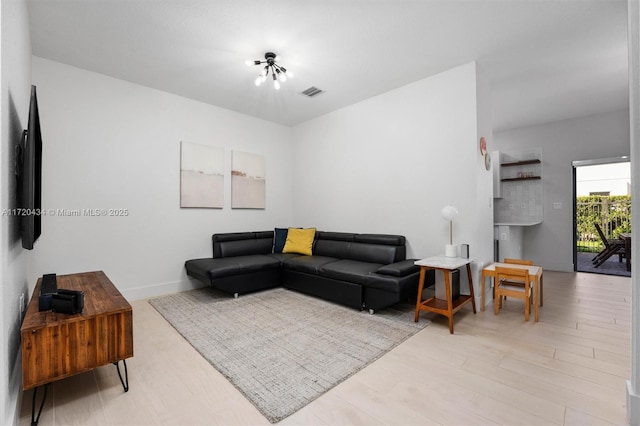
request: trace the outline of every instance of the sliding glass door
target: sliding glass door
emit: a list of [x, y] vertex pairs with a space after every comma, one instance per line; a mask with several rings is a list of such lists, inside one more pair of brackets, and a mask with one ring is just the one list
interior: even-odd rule
[[609, 243], [619, 242], [622, 234], [631, 232], [631, 195], [630, 163], [627, 157], [585, 161], [577, 161], [573, 163], [574, 191], [574, 271], [629, 276], [631, 272], [627, 271], [624, 250], [605, 251]]

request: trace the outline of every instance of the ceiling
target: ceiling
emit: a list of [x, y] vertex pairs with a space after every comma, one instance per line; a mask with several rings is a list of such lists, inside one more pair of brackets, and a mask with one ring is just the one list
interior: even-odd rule
[[[628, 104], [627, 41], [627, 0], [222, 0], [28, 0], [33, 55], [42, 57], [268, 120], [290, 126], [474, 60], [486, 71], [492, 88], [494, 130], [503, 130], [627, 108]], [[295, 74], [277, 92], [271, 84], [253, 85], [260, 67], [245, 65], [246, 60], [262, 59], [266, 50], [278, 53], [279, 63]], [[325, 92], [312, 98], [299, 94], [313, 85]]]

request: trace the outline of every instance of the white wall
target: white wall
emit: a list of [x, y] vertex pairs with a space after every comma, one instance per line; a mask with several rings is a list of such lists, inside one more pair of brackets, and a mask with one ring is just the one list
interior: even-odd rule
[[[532, 259], [546, 269], [573, 272], [573, 192], [572, 161], [616, 157], [630, 154], [629, 133], [629, 110], [613, 112], [542, 125], [504, 131], [494, 133], [495, 149], [505, 153], [514, 152], [540, 147], [542, 151], [543, 171], [543, 220], [542, 224], [525, 228], [523, 232], [523, 257]], [[553, 209], [556, 202], [561, 203], [562, 209]]]
[[474, 232], [471, 222], [475, 206], [475, 181], [468, 181], [469, 173], [475, 173], [476, 106], [475, 101], [475, 67], [470, 64], [408, 85], [339, 110], [297, 126], [294, 130], [295, 170], [294, 197], [294, 220], [305, 226], [315, 226], [323, 230], [361, 232], [397, 233], [407, 236], [409, 244], [409, 256], [422, 257], [442, 253], [448, 238], [448, 224], [440, 215], [440, 209], [448, 203], [458, 207], [460, 215], [454, 224], [454, 243], [468, 242]]
[[[1, 93], [0, 112], [1, 143], [0, 150], [0, 206], [3, 210], [16, 208], [16, 181], [14, 175], [14, 160], [15, 144], [20, 142], [22, 130], [27, 126], [30, 93], [31, 53], [27, 8], [24, 0], [3, 0], [0, 4], [0, 26], [1, 32], [0, 54]], [[22, 392], [20, 392], [21, 375], [20, 344], [20, 319], [19, 300], [20, 294], [28, 290], [26, 274], [26, 257], [21, 245], [19, 233], [19, 223], [17, 218], [2, 214], [0, 218], [0, 268], [2, 301], [0, 305], [0, 424], [16, 424]]]
[[[629, 71], [629, 105], [631, 161], [632, 193], [632, 211], [636, 211], [640, 197], [640, 61], [640, 6], [638, 1], [628, 1], [628, 10]], [[633, 273], [631, 278], [632, 292], [631, 310], [632, 314], [631, 357], [631, 376], [627, 383], [627, 421], [632, 425], [640, 425], [640, 291], [638, 273]], [[638, 241], [640, 221], [638, 214], [632, 216], [632, 265], [638, 265], [640, 245]]]
[[[37, 85], [43, 138], [43, 207], [50, 209], [129, 209], [128, 217], [91, 217], [45, 216], [42, 222], [42, 234], [29, 258], [29, 282], [46, 273], [70, 273], [92, 270], [103, 270], [126, 297], [133, 299], [180, 290], [199, 283], [187, 279], [184, 269], [184, 260], [211, 256], [211, 237], [212, 233], [270, 229], [291, 224], [291, 129], [286, 127], [223, 109], [40, 58], [33, 57], [33, 82]], [[225, 148], [225, 161], [227, 172], [224, 209], [180, 209], [179, 202], [180, 144], [182, 140]], [[231, 210], [230, 205], [230, 165], [232, 149], [264, 155], [266, 159], [267, 198], [265, 210]]]
[[[475, 295], [479, 303], [480, 294], [479, 279], [483, 266], [492, 262], [494, 257], [493, 232], [493, 168], [498, 166], [491, 163], [491, 169], [487, 171], [485, 165], [485, 158], [479, 154], [479, 141], [481, 137], [485, 137], [487, 144], [487, 152], [490, 157], [494, 145], [492, 100], [488, 74], [484, 65], [478, 63], [476, 75], [477, 129], [475, 153], [476, 151], [476, 202], [477, 206], [474, 217], [477, 236], [477, 248], [471, 252], [476, 261], [472, 266], [475, 268]], [[485, 303], [489, 303], [492, 299], [490, 286], [486, 285]], [[474, 176], [469, 176], [470, 180]], [[478, 302], [476, 307], [480, 307]]]
[[322, 230], [402, 234], [408, 238], [408, 257], [422, 258], [442, 254], [449, 235], [448, 222], [442, 219], [440, 211], [447, 204], [455, 205], [460, 213], [454, 224], [454, 244], [470, 243], [471, 256], [491, 259], [492, 241], [491, 174], [484, 169], [484, 162], [479, 154], [475, 63], [470, 63], [355, 104], [297, 126], [294, 130], [295, 169], [294, 198], [294, 221], [301, 226], [315, 226]]

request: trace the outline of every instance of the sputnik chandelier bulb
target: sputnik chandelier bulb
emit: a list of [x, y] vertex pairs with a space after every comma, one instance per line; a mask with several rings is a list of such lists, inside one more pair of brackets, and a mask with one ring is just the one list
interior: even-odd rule
[[[291, 72], [287, 71], [287, 69], [281, 66], [276, 63], [277, 58], [275, 53], [271, 52], [265, 52], [265, 61], [255, 60], [253, 62], [254, 65], [258, 65], [266, 64], [255, 81], [255, 85], [259, 86], [266, 81], [270, 74], [273, 81], [274, 87], [276, 90], [280, 89], [280, 83], [286, 82], [287, 78], [292, 78], [293, 76]], [[251, 61], [247, 61], [247, 64], [251, 65]]]

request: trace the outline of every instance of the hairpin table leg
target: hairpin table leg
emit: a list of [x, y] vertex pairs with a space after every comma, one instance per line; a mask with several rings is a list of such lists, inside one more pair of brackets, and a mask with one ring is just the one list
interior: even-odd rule
[[123, 386], [125, 392], [128, 392], [129, 388], [128, 377], [128, 373], [127, 369], [126, 360], [122, 360], [122, 361], [124, 365], [125, 377], [124, 381], [121, 374], [119, 366], [119, 362], [115, 362], [114, 365], [115, 365], [117, 369], [118, 375]]
[[35, 417], [35, 412], [36, 398], [38, 387], [35, 387], [33, 393], [32, 401], [31, 420], [31, 426], [37, 426], [42, 411], [45, 403], [48, 388], [48, 384], [44, 384], [44, 394], [42, 398], [38, 412], [37, 417]]

